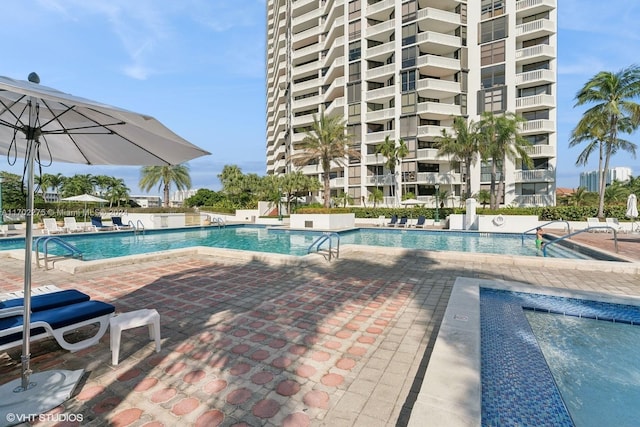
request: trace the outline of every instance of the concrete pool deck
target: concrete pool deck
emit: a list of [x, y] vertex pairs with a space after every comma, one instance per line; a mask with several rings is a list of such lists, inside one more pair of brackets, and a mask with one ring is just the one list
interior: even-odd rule
[[[156, 425], [379, 426], [408, 425], [455, 280], [460, 277], [521, 283], [533, 289], [541, 286], [600, 292], [624, 296], [640, 296], [640, 276], [636, 264], [507, 257], [352, 246], [342, 251], [338, 261], [293, 265], [265, 256], [224, 257], [213, 254], [195, 253], [73, 274], [58, 270], [33, 270], [33, 287], [52, 284], [64, 289], [79, 289], [98, 299], [113, 303], [119, 312], [155, 307], [161, 315], [162, 351], [156, 354], [144, 328], [123, 332], [119, 366], [112, 366], [108, 332], [97, 346], [75, 353], [64, 352], [50, 339], [32, 345], [32, 367], [36, 372], [47, 369], [86, 369], [84, 380], [72, 398], [52, 413], [81, 414], [85, 425]], [[21, 290], [24, 264], [15, 258], [0, 259], [0, 293]], [[20, 376], [20, 348], [0, 354], [0, 373], [3, 383]], [[624, 242], [631, 256], [640, 261], [640, 240]], [[611, 237], [597, 232], [591, 237], [611, 249]]]

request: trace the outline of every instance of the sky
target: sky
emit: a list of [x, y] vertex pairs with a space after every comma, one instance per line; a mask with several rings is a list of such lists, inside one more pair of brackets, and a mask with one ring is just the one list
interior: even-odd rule
[[[42, 84], [78, 96], [153, 116], [179, 135], [213, 154], [189, 162], [192, 188], [221, 189], [217, 176], [225, 165], [237, 165], [245, 173], [266, 174], [265, 82], [266, 0], [2, 0], [3, 24], [0, 28], [0, 38], [5, 41], [0, 56], [0, 75], [25, 80], [30, 72], [38, 72]], [[585, 109], [574, 107], [576, 92], [599, 71], [615, 72], [640, 62], [640, 33], [636, 30], [640, 17], [640, 3], [636, 0], [558, 0], [558, 150], [557, 183], [559, 187], [578, 188], [580, 172], [597, 169], [596, 156], [586, 167], [574, 165], [581, 148], [568, 148], [569, 135]], [[143, 194], [138, 185], [141, 167], [93, 166], [55, 163], [41, 173], [109, 175], [124, 179], [133, 194]], [[629, 166], [636, 177], [640, 172], [640, 161], [624, 152], [613, 157], [612, 166]], [[0, 158], [0, 169], [22, 175], [22, 162], [10, 167], [6, 158]], [[640, 131], [626, 138], [640, 146]], [[148, 193], [161, 195], [160, 188]]]

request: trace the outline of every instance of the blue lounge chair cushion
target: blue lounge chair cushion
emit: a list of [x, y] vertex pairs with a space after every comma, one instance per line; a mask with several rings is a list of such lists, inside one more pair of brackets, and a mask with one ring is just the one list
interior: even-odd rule
[[[56, 329], [75, 324], [87, 320], [110, 314], [115, 312], [115, 308], [113, 305], [99, 301], [90, 300], [78, 303], [31, 313], [31, 322], [36, 322], [40, 321], [48, 323], [52, 329]], [[15, 316], [7, 318], [0, 319], [0, 330], [23, 325], [23, 316]], [[17, 341], [22, 339], [22, 332], [20, 332], [0, 338], [0, 345]], [[32, 336], [43, 332], [43, 328], [36, 328], [32, 330]]]
[[[75, 290], [64, 290], [45, 294], [37, 295], [31, 297], [31, 310], [32, 312], [45, 310], [66, 305], [78, 303], [90, 300], [90, 296], [79, 291]], [[0, 301], [0, 309], [9, 308], [24, 306], [24, 298], [16, 298], [10, 300]]]

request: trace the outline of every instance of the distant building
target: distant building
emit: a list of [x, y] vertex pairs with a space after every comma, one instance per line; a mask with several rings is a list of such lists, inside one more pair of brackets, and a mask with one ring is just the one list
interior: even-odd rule
[[145, 208], [154, 207], [158, 207], [162, 206], [162, 200], [160, 196], [144, 195], [130, 195], [128, 198], [138, 204], [141, 207]]
[[59, 202], [60, 198], [59, 194], [55, 191], [45, 191], [44, 196], [43, 194], [44, 201], [50, 203], [55, 202]]
[[[605, 174], [607, 186], [616, 180], [620, 182], [625, 182], [629, 180], [633, 173], [631, 168], [627, 167], [616, 167], [614, 168], [610, 168]], [[591, 192], [599, 192], [599, 180], [598, 171], [597, 171], [582, 172], [580, 175], [580, 186]]]
[[198, 189], [191, 189], [187, 190], [176, 190], [170, 198], [170, 206], [175, 207], [179, 207], [183, 206], [185, 200], [193, 196], [197, 193]]

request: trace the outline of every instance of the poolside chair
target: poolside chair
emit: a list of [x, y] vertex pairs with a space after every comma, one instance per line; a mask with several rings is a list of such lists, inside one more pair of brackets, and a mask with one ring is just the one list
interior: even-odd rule
[[121, 217], [111, 217], [112, 224], [114, 225], [117, 230], [125, 230], [130, 229], [133, 227], [132, 226], [124, 224], [123, 223]]
[[427, 226], [425, 225], [426, 217], [421, 215], [420, 215], [417, 220], [416, 224], [413, 226], [416, 228], [424, 228]]
[[384, 215], [380, 215], [378, 218], [377, 224], [375, 224], [379, 227], [383, 227], [386, 223], [386, 217]]
[[[109, 325], [109, 320], [115, 312], [115, 306], [100, 301], [90, 300], [88, 296], [78, 291], [70, 290], [40, 295], [32, 297], [31, 330], [30, 340], [34, 341], [53, 336], [62, 348], [73, 352], [84, 349], [97, 343], [105, 333]], [[22, 345], [23, 325], [23, 302], [21, 298], [2, 302], [6, 307], [0, 309], [0, 351]], [[65, 334], [79, 328], [94, 324], [98, 324], [98, 330], [95, 335], [77, 342], [66, 341]]]
[[402, 217], [401, 217], [399, 221], [395, 224], [395, 227], [399, 227], [403, 228], [407, 226], [408, 217], [404, 216]]
[[[619, 222], [617, 218], [612, 217], [608, 217], [607, 219], [606, 217], [606, 225], [610, 227], [611, 227], [617, 231], [622, 231], [623, 229], [622, 225]], [[609, 230], [604, 230], [607, 231]]]
[[[600, 227], [602, 226], [598, 218], [587, 218], [587, 226], [588, 228], [595, 227]], [[591, 232], [602, 232], [605, 230], [601, 229], [596, 229], [592, 230], [588, 230]]]
[[91, 216], [91, 223], [95, 230], [96, 231], [107, 231], [112, 230], [116, 227], [111, 226], [107, 226], [103, 225], [101, 217]]
[[396, 224], [398, 220], [398, 218], [396, 214], [392, 215], [390, 222], [387, 224], [385, 224], [389, 227], [394, 227]]
[[43, 233], [48, 235], [65, 233], [67, 232], [66, 228], [62, 227], [59, 227], [55, 218], [44, 218], [43, 220], [44, 226]]
[[64, 220], [64, 225], [66, 229], [70, 232], [80, 232], [85, 231], [84, 228], [77, 224], [75, 217], [65, 217]]

